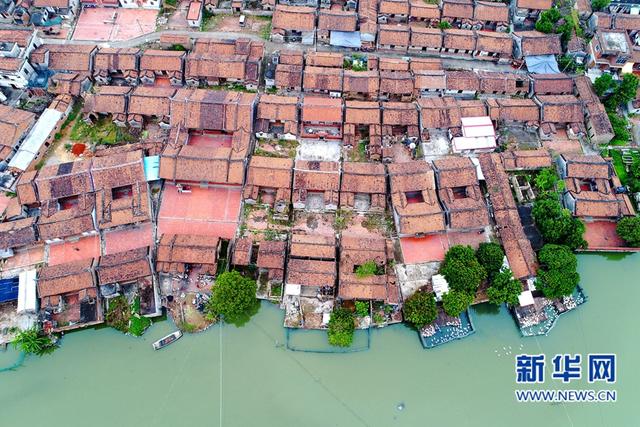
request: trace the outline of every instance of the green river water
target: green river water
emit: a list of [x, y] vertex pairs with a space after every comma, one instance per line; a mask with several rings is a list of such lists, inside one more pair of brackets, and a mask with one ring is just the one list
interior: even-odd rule
[[[370, 351], [346, 354], [295, 353], [284, 348], [283, 312], [266, 303], [245, 327], [216, 326], [201, 334], [186, 336], [163, 351], [153, 352], [150, 343], [174, 329], [170, 321], [157, 323], [139, 340], [107, 328], [67, 334], [60, 349], [47, 358], [28, 357], [21, 369], [0, 373], [0, 426], [180, 426], [456, 426], [516, 426], [520, 427], [589, 426], [639, 427], [638, 404], [640, 400], [640, 382], [637, 304], [640, 299], [640, 254], [625, 256], [579, 255], [579, 269], [589, 301], [577, 310], [562, 317], [548, 337], [522, 338], [508, 312], [484, 305], [471, 311], [478, 332], [469, 338], [424, 351], [415, 332], [401, 325], [373, 331]], [[514, 354], [545, 352], [548, 361], [555, 353], [618, 353], [618, 381], [609, 387], [618, 391], [617, 403], [575, 404], [516, 403], [515, 398]], [[0, 353], [0, 366], [7, 366], [18, 355], [11, 351]], [[321, 344], [327, 335], [310, 333], [305, 339]], [[561, 388], [560, 382], [547, 378], [544, 388]], [[591, 388], [585, 381], [571, 383], [569, 388]]]

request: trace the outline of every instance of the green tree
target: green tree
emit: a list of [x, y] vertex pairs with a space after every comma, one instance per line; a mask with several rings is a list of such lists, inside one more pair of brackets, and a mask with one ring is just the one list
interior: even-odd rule
[[474, 297], [471, 295], [464, 292], [453, 290], [451, 290], [442, 296], [442, 300], [444, 311], [450, 316], [454, 317], [458, 317], [461, 313], [465, 311], [473, 301]]
[[355, 304], [356, 315], [359, 317], [365, 317], [369, 315], [369, 303], [364, 301], [356, 301]]
[[543, 19], [542, 17], [536, 22], [535, 27], [535, 29], [540, 32], [549, 34], [553, 32], [554, 27], [553, 23], [548, 20], [549, 19]]
[[487, 290], [487, 294], [491, 303], [498, 305], [505, 303], [512, 305], [517, 305], [519, 301], [518, 298], [522, 290], [522, 286], [519, 280], [515, 279], [511, 270], [509, 269], [504, 269], [497, 274], [493, 279], [490, 286]]
[[610, 5], [611, 0], [592, 0], [592, 8], [594, 12], [596, 11], [600, 11], [604, 9]]
[[355, 327], [354, 320], [354, 316], [351, 311], [341, 307], [335, 307], [330, 318], [328, 326], [328, 341], [331, 346], [348, 347], [352, 345]]
[[628, 129], [628, 123], [625, 117], [614, 112], [609, 112], [608, 116], [614, 132], [614, 137], [612, 142], [616, 142], [625, 143], [629, 141], [630, 137], [630, 133]]
[[40, 330], [34, 327], [28, 329], [19, 331], [12, 342], [13, 347], [27, 354], [34, 354], [40, 356], [52, 353], [57, 348], [57, 344], [48, 336], [44, 334]]
[[499, 272], [503, 264], [505, 254], [502, 248], [499, 244], [491, 242], [490, 243], [484, 242], [479, 245], [479, 246], [476, 252], [476, 258], [486, 271], [489, 278], [493, 277], [497, 273]]
[[618, 223], [616, 227], [616, 231], [619, 237], [625, 241], [629, 246], [634, 247], [640, 247], [640, 217], [626, 217], [621, 219]]
[[612, 75], [608, 73], [603, 73], [600, 77], [596, 78], [593, 84], [593, 88], [595, 93], [601, 98], [610, 90], [612, 90], [615, 86], [615, 82], [613, 79]]
[[537, 174], [534, 180], [535, 188], [542, 192], [551, 191], [555, 189], [559, 179], [554, 169], [550, 168], [544, 168]]
[[568, 247], [563, 245], [546, 244], [539, 252], [538, 257], [540, 264], [540, 268], [538, 271], [538, 278], [536, 282], [536, 288], [542, 291], [547, 298], [557, 298], [570, 295], [579, 283], [580, 277], [576, 270], [577, 264], [576, 257]]
[[452, 27], [450, 23], [446, 21], [440, 21], [438, 25], [438, 28], [442, 30], [450, 29]]
[[537, 227], [541, 233], [543, 238], [546, 243], [559, 244], [567, 245], [572, 249], [576, 249], [582, 247], [586, 247], [586, 242], [582, 237], [585, 230], [584, 224], [579, 219], [572, 217], [571, 213], [560, 204], [555, 193], [550, 193], [545, 195], [541, 195], [534, 204], [532, 215]]
[[246, 322], [252, 315], [256, 313], [259, 307], [259, 303], [256, 297], [257, 286], [255, 281], [249, 278], [243, 276], [237, 271], [222, 272], [216, 279], [215, 283], [212, 288], [212, 294], [210, 300], [207, 302], [206, 311], [209, 318], [214, 318], [222, 316], [226, 322], [240, 325]]
[[380, 274], [381, 267], [376, 264], [374, 260], [370, 260], [361, 265], [356, 268], [355, 273], [358, 278], [363, 278], [371, 276]]
[[613, 110], [625, 105], [636, 97], [638, 85], [638, 77], [633, 74], [624, 74], [621, 80], [615, 88], [613, 92], [606, 102], [606, 106]]
[[467, 293], [474, 296], [478, 287], [482, 281], [486, 279], [487, 273], [483, 266], [478, 261], [473, 250], [470, 246], [456, 245], [450, 248], [446, 255], [439, 272], [445, 277], [451, 289]]
[[437, 309], [434, 294], [430, 292], [418, 291], [405, 300], [403, 308], [404, 319], [418, 330], [431, 323], [437, 318]]

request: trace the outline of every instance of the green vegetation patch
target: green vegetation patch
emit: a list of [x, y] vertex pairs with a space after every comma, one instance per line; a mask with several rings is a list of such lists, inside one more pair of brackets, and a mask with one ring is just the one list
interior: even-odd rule
[[95, 124], [88, 124], [82, 120], [76, 120], [70, 133], [70, 140], [84, 142], [89, 141], [97, 145], [114, 145], [123, 142], [132, 142], [135, 138], [123, 128], [116, 126], [114, 122], [107, 117], [101, 117]]
[[328, 341], [330, 345], [340, 347], [348, 347], [352, 345], [355, 328], [355, 321], [353, 313], [348, 309], [340, 307], [335, 307], [330, 318], [328, 326]]

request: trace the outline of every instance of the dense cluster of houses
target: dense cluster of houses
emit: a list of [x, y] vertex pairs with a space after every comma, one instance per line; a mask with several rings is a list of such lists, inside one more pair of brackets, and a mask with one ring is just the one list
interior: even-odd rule
[[[523, 282], [523, 294], [531, 295], [538, 261], [518, 207], [535, 198], [530, 184], [520, 176], [554, 166], [564, 182], [562, 202], [576, 218], [613, 222], [636, 213], [610, 162], [598, 155], [585, 155], [547, 145], [562, 140], [580, 148], [581, 143], [607, 144], [615, 135], [609, 118], [588, 77], [560, 73], [554, 56], [564, 53], [560, 35], [529, 30], [541, 12], [553, 6], [549, 0], [516, 0], [512, 3], [469, 0], [442, 0], [438, 5], [416, 0], [342, 1], [263, 1], [264, 8], [273, 10], [271, 41], [342, 46], [382, 53], [338, 53], [284, 49], [267, 53], [264, 42], [242, 37], [232, 40], [167, 37], [164, 47], [182, 45], [181, 49], [103, 47], [91, 43], [47, 44], [32, 29], [14, 27], [0, 28], [0, 86], [41, 95], [50, 103], [38, 114], [0, 104], [0, 185], [5, 192], [0, 227], [0, 279], [21, 290], [21, 311], [36, 315], [55, 331], [103, 322], [110, 299], [120, 295], [140, 297], [140, 314], [153, 317], [182, 296], [206, 294], [214, 276], [229, 265], [258, 280], [258, 297], [281, 302], [287, 327], [325, 328], [335, 303], [367, 302], [383, 323], [400, 321], [405, 279], [395, 265], [442, 260], [420, 252], [448, 246], [500, 239], [513, 275]], [[637, 17], [621, 10], [613, 14], [583, 13], [584, 2], [576, 3], [581, 18], [588, 21], [595, 35], [584, 58], [601, 69], [634, 68], [638, 34]], [[50, 146], [63, 137], [62, 130], [78, 121], [97, 127], [107, 122], [137, 134], [138, 141], [112, 146], [73, 147], [73, 161], [45, 157]], [[485, 59], [503, 63], [522, 58], [529, 72], [484, 71]], [[447, 69], [438, 55], [477, 59], [466, 69]], [[121, 1], [120, 7], [154, 7], [155, 3]], [[522, 27], [512, 32], [510, 22]]]

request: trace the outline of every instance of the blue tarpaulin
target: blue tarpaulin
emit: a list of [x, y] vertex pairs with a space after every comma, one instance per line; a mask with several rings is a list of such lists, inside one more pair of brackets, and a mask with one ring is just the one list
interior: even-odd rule
[[145, 177], [147, 181], [154, 181], [159, 179], [160, 156], [145, 156], [144, 159], [144, 165]]
[[526, 56], [525, 59], [528, 71], [535, 74], [553, 74], [560, 73], [556, 59], [554, 55], [538, 55], [536, 56]]
[[359, 32], [351, 32], [331, 31], [330, 36], [330, 45], [335, 46], [351, 48], [361, 48], [361, 38]]
[[19, 282], [19, 277], [13, 277], [15, 278], [0, 279], [0, 303], [9, 301], [18, 300]]

